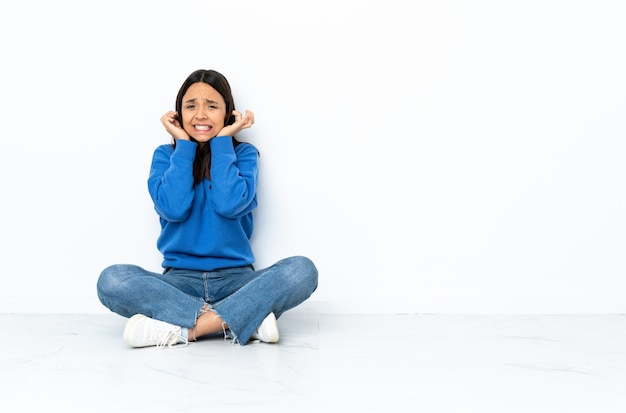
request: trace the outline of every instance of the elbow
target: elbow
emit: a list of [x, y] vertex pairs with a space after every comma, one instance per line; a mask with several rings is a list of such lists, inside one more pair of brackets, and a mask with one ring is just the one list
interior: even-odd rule
[[241, 199], [241, 202], [236, 203], [234, 202], [228, 203], [224, 203], [216, 202], [214, 206], [216, 213], [224, 217], [236, 219], [247, 214], [256, 208], [257, 204], [256, 196], [251, 200]]
[[174, 208], [167, 208], [156, 206], [155, 205], [155, 209], [158, 215], [165, 220], [171, 222], [180, 222], [185, 221], [188, 217], [190, 212], [188, 209]]

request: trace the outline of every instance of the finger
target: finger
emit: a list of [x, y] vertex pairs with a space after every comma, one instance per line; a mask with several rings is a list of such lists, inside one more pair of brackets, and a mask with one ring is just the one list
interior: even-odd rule
[[246, 110], [246, 112], [245, 116], [248, 120], [248, 122], [250, 125], [254, 123], [254, 113], [252, 111]]
[[248, 128], [254, 124], [254, 114], [250, 111], [248, 110], [247, 109], [243, 118], [243, 122], [242, 127], [244, 128]]
[[232, 116], [234, 116], [234, 123], [238, 122], [242, 119], [242, 115], [239, 111], [235, 110], [234, 109], [231, 113]]
[[169, 111], [165, 113], [161, 118], [162, 121], [169, 120], [171, 121], [172, 120], [177, 116], [177, 113], [175, 112]]

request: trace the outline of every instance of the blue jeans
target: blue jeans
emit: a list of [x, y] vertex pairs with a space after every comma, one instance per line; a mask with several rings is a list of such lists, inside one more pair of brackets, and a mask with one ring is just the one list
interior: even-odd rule
[[278, 319], [281, 314], [305, 301], [317, 288], [318, 272], [312, 261], [305, 257], [296, 256], [284, 259], [265, 269], [256, 270], [251, 266], [221, 269], [213, 271], [166, 269], [162, 274], [148, 271], [138, 266], [123, 264], [112, 265], [103, 270], [97, 282], [97, 293], [102, 304], [113, 312], [125, 317], [141, 314], [182, 327], [193, 328], [204, 304], [208, 303], [228, 326], [232, 339], [242, 345], [246, 344], [253, 333], [267, 315], [273, 311]]

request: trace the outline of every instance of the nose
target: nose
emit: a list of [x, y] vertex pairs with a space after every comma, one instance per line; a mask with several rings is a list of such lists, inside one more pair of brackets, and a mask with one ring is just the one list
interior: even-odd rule
[[205, 108], [200, 107], [195, 114], [195, 117], [198, 119], [204, 119], [208, 118], [207, 112]]

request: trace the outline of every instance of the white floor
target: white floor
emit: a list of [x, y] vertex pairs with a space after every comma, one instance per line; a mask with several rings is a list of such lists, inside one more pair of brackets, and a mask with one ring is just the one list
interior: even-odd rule
[[275, 345], [253, 343], [241, 348], [217, 337], [176, 349], [130, 349], [120, 339], [125, 320], [113, 314], [67, 315], [0, 314], [0, 328], [4, 337], [0, 344], [0, 412], [212, 412], [216, 411], [255, 412], [499, 412], [591, 412], [595, 413], [626, 412], [626, 316], [454, 316], [432, 315], [310, 315], [293, 310], [280, 318], [281, 342]]

